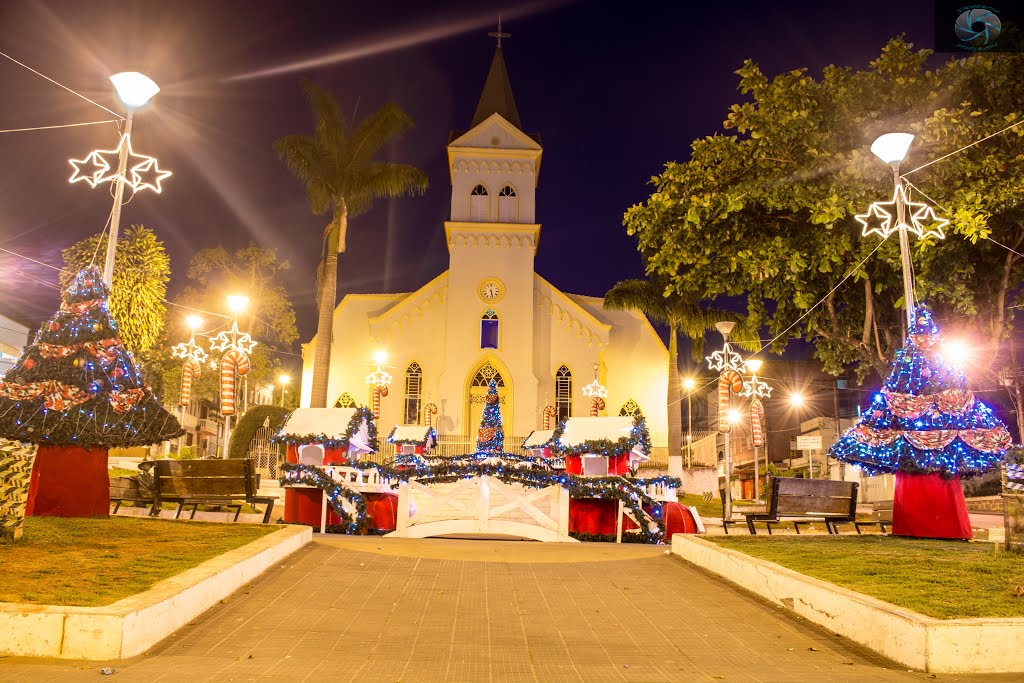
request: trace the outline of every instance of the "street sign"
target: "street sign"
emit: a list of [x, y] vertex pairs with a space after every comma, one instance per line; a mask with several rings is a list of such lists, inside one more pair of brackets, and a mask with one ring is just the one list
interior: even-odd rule
[[805, 451], [812, 450], [822, 450], [822, 438], [819, 434], [818, 436], [797, 436], [797, 450]]

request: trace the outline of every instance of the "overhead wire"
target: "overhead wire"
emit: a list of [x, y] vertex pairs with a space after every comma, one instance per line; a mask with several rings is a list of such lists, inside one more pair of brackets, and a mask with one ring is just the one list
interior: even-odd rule
[[106, 120], [85, 122], [32, 127], [0, 130], [0, 133], [13, 133], [46, 130], [95, 125], [109, 123], [118, 123], [119, 119], [108, 119]]
[[0, 52], [0, 56], [5, 58], [52, 83], [65, 90], [115, 116], [119, 120], [126, 118], [119, 114], [100, 104], [82, 94], [23, 63], [5, 53]]

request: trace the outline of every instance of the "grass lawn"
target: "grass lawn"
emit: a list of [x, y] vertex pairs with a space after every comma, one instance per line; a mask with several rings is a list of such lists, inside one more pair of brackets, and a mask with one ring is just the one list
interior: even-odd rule
[[710, 501], [704, 500], [703, 496], [696, 494], [684, 494], [679, 497], [679, 502], [684, 505], [696, 507], [702, 518], [721, 518], [722, 514], [722, 508], [720, 499], [716, 497]]
[[710, 537], [706, 539], [725, 547], [776, 563], [788, 568], [930, 616], [944, 619], [976, 617], [1024, 617], [1024, 556], [1014, 553], [993, 554], [992, 544], [905, 538], [872, 535], [868, 536], [794, 537]]
[[73, 519], [46, 517], [30, 517], [25, 520], [25, 535], [21, 541], [0, 540], [0, 602], [88, 606], [106, 605], [147, 589], [158, 582], [277, 530], [276, 526], [260, 525], [197, 523], [143, 518]]

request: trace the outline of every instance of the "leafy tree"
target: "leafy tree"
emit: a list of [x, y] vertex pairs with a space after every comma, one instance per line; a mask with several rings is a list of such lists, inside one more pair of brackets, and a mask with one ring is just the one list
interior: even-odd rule
[[[117, 323], [121, 338], [127, 347], [137, 354], [148, 351], [158, 342], [163, 328], [166, 311], [165, 300], [166, 288], [170, 275], [170, 259], [163, 244], [152, 230], [140, 225], [133, 225], [124, 232], [118, 240], [115, 258], [112, 290], [109, 301], [110, 311]], [[62, 287], [67, 288], [81, 271], [106, 253], [107, 234], [88, 237], [63, 250], [62, 255], [65, 265], [60, 277]]]
[[324, 230], [321, 262], [318, 271], [318, 297], [319, 311], [311, 393], [311, 407], [326, 407], [333, 318], [336, 302], [337, 268], [338, 254], [345, 252], [348, 220], [368, 211], [375, 200], [424, 193], [428, 184], [427, 175], [412, 165], [375, 161], [374, 158], [385, 145], [401, 136], [414, 123], [398, 105], [389, 104], [370, 114], [357, 124], [348, 121], [341, 115], [339, 105], [331, 94], [305, 79], [302, 84], [313, 111], [314, 119], [314, 135], [290, 135], [276, 141], [273, 146], [291, 172], [304, 186], [309, 204], [314, 214], [321, 215], [330, 212], [331, 218]]
[[[689, 162], [667, 164], [648, 200], [627, 210], [623, 222], [648, 258], [648, 273], [665, 279], [676, 293], [696, 299], [748, 293], [748, 315], [756, 325], [766, 321], [779, 351], [791, 335], [816, 341], [816, 355], [833, 374], [852, 364], [861, 376], [873, 369], [883, 376], [901, 341], [905, 324], [897, 237], [880, 244], [877, 237], [863, 237], [853, 214], [864, 212], [871, 202], [891, 198], [891, 171], [867, 150], [881, 132], [909, 131], [918, 137], [903, 171], [934, 161], [909, 177], [951, 221], [944, 242], [931, 238], [913, 243], [917, 296], [948, 316], [969, 316], [994, 349], [1010, 328], [1009, 305], [1019, 301], [1024, 262], [987, 239], [991, 237], [1017, 251], [1024, 242], [1024, 209], [1018, 199], [1024, 179], [1024, 126], [941, 160], [958, 149], [1022, 119], [1024, 56], [1017, 54], [980, 54], [928, 68], [929, 53], [897, 38], [863, 71], [830, 65], [817, 80], [801, 68], [770, 79], [749, 59], [739, 71], [739, 89], [748, 99], [731, 107], [722, 132], [693, 142]], [[852, 279], [836, 290], [845, 275], [852, 271]]]
[[[188, 272], [189, 281], [168, 315], [167, 325], [168, 339], [162, 346], [166, 351], [160, 359], [154, 359], [162, 369], [162, 396], [165, 401], [176, 403], [180, 389], [182, 362], [169, 354], [169, 347], [188, 339], [189, 331], [184, 321], [190, 309], [217, 313], [225, 311], [225, 297], [232, 293], [243, 293], [249, 297], [249, 305], [239, 321], [240, 329], [249, 332], [259, 343], [250, 355], [251, 365], [247, 384], [253, 393], [259, 387], [274, 383], [280, 367], [279, 351], [289, 352], [298, 335], [292, 302], [281, 280], [282, 272], [291, 266], [287, 261], [279, 259], [276, 250], [251, 244], [232, 253], [221, 247], [209, 248], [198, 251], [191, 260]], [[207, 364], [199, 379], [193, 382], [192, 393], [195, 398], [214, 400], [219, 393], [219, 373]], [[225, 318], [210, 319], [208, 315], [203, 330], [207, 332], [219, 325], [228, 325]]]
[[[654, 322], [666, 325], [669, 331], [668, 385], [667, 398], [668, 447], [670, 455], [679, 455], [682, 451], [682, 427], [681, 398], [678, 361], [678, 333], [690, 338], [693, 357], [699, 360], [703, 354], [703, 345], [705, 334], [714, 328], [715, 323], [725, 321], [744, 323], [743, 317], [728, 311], [712, 308], [702, 307], [697, 300], [683, 296], [667, 288], [665, 282], [652, 280], [630, 279], [617, 282], [604, 296], [603, 307], [610, 310], [633, 310], [641, 313]], [[741, 347], [753, 350], [761, 349], [757, 333], [743, 323], [735, 328], [732, 338]]]

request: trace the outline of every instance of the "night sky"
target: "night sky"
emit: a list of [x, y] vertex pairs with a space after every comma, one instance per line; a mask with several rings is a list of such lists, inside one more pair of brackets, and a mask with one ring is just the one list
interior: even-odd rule
[[[859, 2], [854, 10], [840, 3], [640, 3], [322, 2], [273, 1], [215, 2], [24, 2], [0, 0], [0, 50], [110, 108], [120, 111], [106, 77], [121, 70], [142, 70], [164, 88], [151, 105], [137, 114], [133, 144], [174, 172], [161, 195], [142, 193], [123, 209], [122, 224], [143, 223], [164, 240], [172, 258], [171, 298], [183, 283], [188, 261], [195, 250], [212, 246], [241, 247], [252, 241], [275, 249], [292, 264], [287, 283], [294, 298], [302, 342], [315, 332], [313, 285], [324, 219], [310, 215], [302, 189], [272, 151], [271, 142], [286, 133], [311, 133], [311, 118], [297, 81], [304, 74], [335, 93], [345, 111], [361, 116], [391, 101], [404, 107], [417, 126], [386, 153], [392, 160], [416, 164], [428, 173], [431, 185], [426, 197], [383, 202], [350, 225], [348, 252], [341, 259], [338, 293], [415, 290], [447, 267], [443, 222], [448, 216], [450, 190], [444, 146], [450, 131], [467, 129], [494, 51], [493, 31], [498, 13], [504, 16], [505, 54], [524, 129], [541, 134], [544, 150], [536, 215], [543, 226], [536, 270], [564, 291], [600, 296], [617, 280], [642, 274], [634, 243], [621, 226], [622, 212], [648, 194], [647, 181], [669, 160], [686, 160], [691, 139], [719, 132], [729, 104], [739, 101], [734, 73], [746, 57], [756, 60], [768, 74], [806, 66], [816, 74], [829, 63], [865, 67], [889, 38], [902, 34], [921, 48], [931, 46], [931, 2]], [[59, 267], [61, 248], [101, 229], [112, 204], [106, 189], [68, 184], [68, 158], [117, 145], [115, 126], [109, 125], [0, 135], [0, 246]], [[0, 130], [106, 119], [111, 115], [6, 60], [0, 58]], [[57, 283], [55, 271], [0, 253], [0, 311], [32, 325], [54, 311], [58, 293], [26, 277]]]

